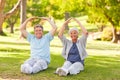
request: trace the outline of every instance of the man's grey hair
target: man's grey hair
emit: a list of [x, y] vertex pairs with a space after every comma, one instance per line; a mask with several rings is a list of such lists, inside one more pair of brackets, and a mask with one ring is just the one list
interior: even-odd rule
[[34, 31], [36, 27], [37, 29], [39, 26], [42, 30], [43, 32], [43, 26], [39, 24], [38, 24], [34, 26]]

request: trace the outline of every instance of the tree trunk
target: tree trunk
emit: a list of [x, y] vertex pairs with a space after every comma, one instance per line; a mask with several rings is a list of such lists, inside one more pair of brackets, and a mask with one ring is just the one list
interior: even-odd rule
[[10, 29], [10, 33], [14, 33], [14, 26], [17, 21], [17, 17], [19, 17], [18, 13], [19, 15], [19, 13], [18, 11], [15, 15], [10, 18], [8, 18], [7, 22], [9, 25]]
[[[65, 22], [70, 16], [68, 12], [67, 12], [65, 12]], [[68, 24], [65, 28], [67, 30], [69, 30]]]
[[26, 0], [21, 0], [21, 7], [20, 11], [21, 9], [20, 18], [20, 23], [22, 24], [26, 19]]
[[0, 35], [3, 35], [4, 33], [2, 27], [4, 20], [3, 14], [0, 13]]
[[[26, 19], [26, 0], [21, 0], [21, 1], [20, 14], [20, 23], [22, 24]], [[21, 32], [20, 35], [20, 39], [24, 37]]]
[[5, 0], [0, 0], [0, 34], [3, 34], [2, 26], [4, 21], [4, 16], [3, 11], [5, 4]]
[[112, 41], [113, 43], [117, 43], [118, 41], [118, 37], [116, 33], [116, 29], [113, 25], [112, 33], [113, 31], [113, 37]]
[[117, 43], [118, 41], [118, 36], [116, 31], [117, 31], [115, 27], [114, 22], [113, 22], [111, 17], [110, 17], [105, 13], [104, 13], [106, 17], [111, 24], [113, 28], [112, 27], [113, 36], [112, 41], [113, 43]]
[[106, 26], [102, 24], [100, 28], [99, 29], [101, 33], [104, 29], [105, 27]]
[[9, 19], [8, 18], [8, 23], [10, 27], [10, 33], [14, 33], [14, 24], [16, 23], [16, 19], [11, 19], [13, 18]]
[[5, 1], [7, 0], [0, 0], [0, 13], [2, 13], [5, 5]]
[[14, 23], [11, 23], [10, 26], [10, 33], [14, 33]]

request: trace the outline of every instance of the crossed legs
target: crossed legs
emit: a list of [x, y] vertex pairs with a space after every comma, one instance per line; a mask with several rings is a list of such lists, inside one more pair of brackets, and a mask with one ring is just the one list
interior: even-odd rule
[[42, 59], [39, 59], [31, 58], [27, 60], [21, 65], [21, 72], [28, 74], [35, 73], [36, 73], [43, 70], [47, 69], [48, 66], [46, 61]]

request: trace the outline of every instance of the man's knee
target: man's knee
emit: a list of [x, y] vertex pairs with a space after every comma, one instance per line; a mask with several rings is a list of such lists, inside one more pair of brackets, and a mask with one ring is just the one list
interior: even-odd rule
[[34, 65], [33, 68], [33, 73], [36, 73], [42, 70], [42, 67], [39, 65]]
[[38, 60], [40, 61], [36, 61], [38, 62], [34, 65], [37, 66], [41, 66], [41, 69], [44, 69], [42, 70], [47, 69], [48, 66], [46, 61], [42, 60]]
[[37, 63], [35, 63], [34, 67], [33, 65], [33, 73], [36, 73], [43, 70], [47, 69], [47, 63], [44, 61], [37, 61]]

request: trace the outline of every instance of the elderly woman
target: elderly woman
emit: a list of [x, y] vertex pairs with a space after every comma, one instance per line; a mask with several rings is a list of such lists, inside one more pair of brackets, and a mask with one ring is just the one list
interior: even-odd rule
[[[84, 27], [77, 19], [73, 18], [69, 18], [69, 19], [65, 21], [58, 34], [58, 36], [62, 42], [63, 46], [62, 56], [64, 57], [66, 61], [64, 63], [62, 67], [58, 68], [57, 67], [56, 74], [58, 74], [60, 76], [67, 76], [69, 74], [74, 74], [72, 75], [77, 74], [81, 71], [84, 70], [84, 60], [87, 56], [87, 53], [85, 47], [86, 49], [86, 42], [88, 34], [87, 30], [84, 28]], [[65, 31], [65, 26], [69, 23], [71, 19], [72, 19], [78, 23], [82, 31], [82, 35], [81, 38], [78, 38], [78, 36], [79, 32], [77, 28], [72, 28], [69, 30], [69, 34], [71, 38], [71, 40], [66, 39], [65, 35], [64, 37], [63, 35], [64, 29]]]

